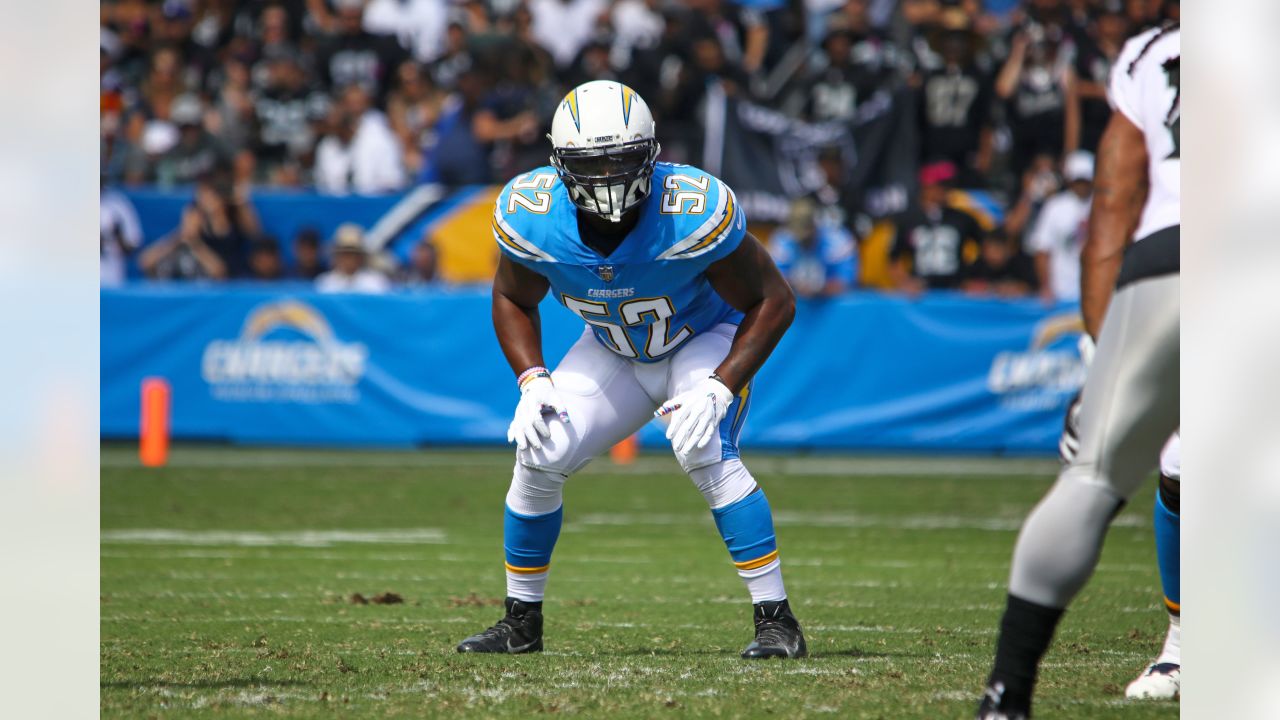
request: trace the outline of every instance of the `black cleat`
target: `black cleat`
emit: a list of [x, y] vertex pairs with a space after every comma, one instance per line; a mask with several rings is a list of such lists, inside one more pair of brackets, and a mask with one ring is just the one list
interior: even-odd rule
[[1027, 708], [1012, 707], [1005, 696], [1005, 688], [1003, 683], [999, 682], [987, 687], [975, 716], [975, 720], [1029, 720], [1030, 712]]
[[787, 600], [774, 602], [765, 602], [754, 605], [755, 639], [741, 652], [741, 657], [749, 659], [786, 658], [799, 658], [807, 656], [807, 649], [800, 625], [792, 613]]
[[543, 619], [540, 603], [527, 603], [508, 596], [504, 601], [506, 615], [495, 625], [460, 642], [456, 648], [459, 653], [502, 653], [515, 654], [537, 652], [543, 651], [542, 631]]

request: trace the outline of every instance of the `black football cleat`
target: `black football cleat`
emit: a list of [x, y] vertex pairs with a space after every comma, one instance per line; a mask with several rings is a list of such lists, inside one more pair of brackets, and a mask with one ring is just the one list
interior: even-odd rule
[[530, 604], [508, 596], [504, 601], [506, 615], [495, 625], [462, 641], [456, 648], [459, 653], [500, 653], [517, 654], [543, 651], [542, 631], [543, 619], [540, 603]]
[[793, 614], [786, 599], [775, 602], [765, 602], [754, 605], [755, 639], [741, 652], [741, 657], [748, 659], [789, 658], [801, 658], [807, 655], [806, 643], [799, 623]]
[[1029, 709], [1011, 707], [1005, 696], [1005, 689], [1003, 683], [998, 682], [993, 685], [988, 685], [985, 691], [975, 716], [975, 720], [1029, 720], [1030, 714]]

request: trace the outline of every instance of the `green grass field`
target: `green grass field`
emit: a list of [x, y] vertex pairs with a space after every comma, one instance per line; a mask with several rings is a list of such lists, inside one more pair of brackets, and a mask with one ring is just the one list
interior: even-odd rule
[[[101, 494], [101, 705], [103, 717], [522, 717], [541, 713], [590, 717], [731, 717], [970, 718], [989, 665], [1016, 528], [1049, 484], [1054, 462], [753, 457], [745, 459], [771, 498], [790, 597], [808, 636], [810, 659], [749, 664], [736, 655], [750, 638], [749, 602], [700, 496], [668, 456], [647, 455], [624, 469], [599, 461], [571, 480], [545, 609], [547, 653], [515, 657], [459, 656], [454, 643], [498, 619], [503, 588], [500, 520], [513, 456], [505, 452], [380, 453], [177, 448], [167, 469], [140, 469], [128, 447], [103, 447]], [[1144, 491], [1115, 523], [1095, 578], [1069, 612], [1042, 673], [1037, 708], [1039, 718], [1175, 718], [1177, 704], [1124, 702], [1121, 689], [1157, 650], [1164, 631], [1150, 526], [1151, 492]], [[401, 604], [353, 604], [349, 598], [390, 592], [403, 597]]]

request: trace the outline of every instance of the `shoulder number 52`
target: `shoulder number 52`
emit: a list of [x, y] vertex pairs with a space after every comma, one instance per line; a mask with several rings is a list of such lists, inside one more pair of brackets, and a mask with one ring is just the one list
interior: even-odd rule
[[[553, 173], [541, 173], [537, 174], [527, 174], [519, 178], [512, 183], [506, 213], [511, 214], [516, 212], [517, 206], [537, 214], [543, 214], [548, 213], [552, 197], [549, 191], [554, 185], [556, 177]], [[534, 190], [531, 196], [523, 192], [517, 192], [524, 190]]]
[[705, 211], [707, 193], [710, 188], [710, 178], [705, 176], [699, 178], [684, 174], [673, 174], [666, 177], [664, 181], [665, 191], [662, 196], [660, 209], [663, 214], [690, 214], [699, 215]]

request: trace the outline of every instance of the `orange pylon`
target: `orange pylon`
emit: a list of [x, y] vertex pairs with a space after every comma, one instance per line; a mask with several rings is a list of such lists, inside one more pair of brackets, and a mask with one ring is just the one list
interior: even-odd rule
[[143, 380], [141, 388], [141, 402], [139, 456], [142, 466], [157, 467], [166, 465], [169, 442], [170, 422], [170, 385], [164, 378], [150, 377]]
[[636, 459], [638, 452], [638, 436], [634, 434], [612, 446], [610, 453], [610, 457], [614, 464], [621, 465], [627, 465], [632, 463]]

